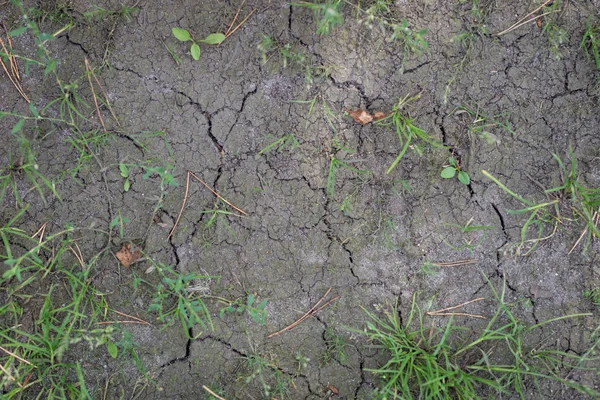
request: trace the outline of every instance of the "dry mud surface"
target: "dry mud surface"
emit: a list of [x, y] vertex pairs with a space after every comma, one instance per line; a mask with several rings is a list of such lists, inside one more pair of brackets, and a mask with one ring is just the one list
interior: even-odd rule
[[[171, 33], [173, 26], [189, 29], [199, 38], [228, 29], [240, 3], [227, 1], [137, 1], [130, 18], [113, 16], [83, 17], [96, 6], [118, 11], [120, 1], [75, 1], [26, 3], [50, 14], [58, 8], [77, 22], [45, 45], [60, 63], [56, 69], [63, 83], [77, 82], [88, 128], [102, 133], [85, 69], [85, 58], [95, 69], [119, 123], [114, 122], [106, 105], [99, 104], [108, 133], [103, 140], [78, 151], [69, 125], [26, 122], [23, 132], [32, 142], [38, 171], [55, 182], [59, 200], [43, 185], [46, 203], [24, 174], [15, 174], [16, 187], [28, 208], [15, 225], [32, 236], [45, 222], [47, 235], [73, 225], [72, 237], [86, 260], [99, 253], [90, 282], [110, 308], [152, 323], [122, 324], [136, 345], [137, 362], [126, 354], [113, 359], [102, 346], [92, 350], [83, 343], [71, 345], [65, 357], [83, 366], [87, 388], [93, 398], [192, 399], [210, 398], [203, 386], [212, 388], [225, 398], [264, 399], [264, 381], [273, 388], [270, 397], [282, 398], [275, 386], [282, 382], [286, 399], [309, 399], [338, 398], [368, 398], [380, 381], [366, 370], [380, 366], [387, 356], [352, 329], [363, 330], [369, 313], [396, 303], [405, 321], [414, 299], [424, 313], [483, 297], [459, 311], [491, 318], [497, 306], [493, 290], [505, 292], [505, 300], [524, 325], [572, 314], [592, 313], [584, 317], [560, 320], [541, 328], [533, 342], [580, 355], [589, 349], [600, 313], [581, 293], [600, 285], [597, 240], [582, 241], [570, 252], [586, 225], [573, 216], [569, 196], [543, 191], [561, 185], [565, 177], [552, 153], [559, 155], [570, 172], [570, 147], [577, 162], [577, 179], [593, 189], [600, 184], [600, 114], [596, 65], [579, 46], [587, 21], [598, 22], [600, 10], [598, 1], [564, 1], [554, 21], [569, 34], [556, 50], [536, 20], [497, 36], [541, 3], [524, 1], [389, 1], [389, 18], [407, 19], [414, 32], [425, 27], [428, 49], [419, 56], [388, 40], [390, 32], [366, 24], [363, 14], [346, 3], [340, 7], [344, 23], [319, 36], [312, 10], [284, 2], [248, 0], [241, 9], [238, 21], [255, 10], [242, 26], [219, 46], [200, 43], [200, 60], [191, 59], [188, 44], [178, 42]], [[152, 284], [161, 282], [155, 268], [170, 265], [180, 274], [197, 274], [213, 277], [190, 282], [211, 313], [213, 328], [196, 325], [187, 333], [178, 320], [167, 326], [149, 309], [154, 297], [153, 285], [134, 285], [137, 276]], [[389, 114], [404, 96], [419, 96], [400, 111], [445, 148], [437, 148], [415, 140], [394, 170], [386, 172], [402, 148], [393, 125], [356, 123], [345, 111], [359, 108]], [[33, 330], [51, 281], [66, 297], [69, 289], [50, 273], [16, 301], [23, 307], [23, 324]], [[43, 68], [33, 66], [22, 74], [22, 85], [39, 111], [59, 95], [55, 79], [44, 76]], [[508, 212], [526, 207], [483, 174], [484, 169], [517, 194], [537, 204], [558, 199], [549, 209], [556, 218], [529, 228], [523, 242], [522, 229], [530, 215]], [[264, 325], [247, 313], [221, 312], [224, 299], [246, 301], [249, 294], [267, 302]], [[0, 110], [28, 115], [29, 107], [2, 71], [0, 78]], [[1, 119], [0, 165], [11, 165], [20, 147], [12, 130], [18, 118]], [[531, 398], [587, 398], [556, 383], [524, 388]], [[332, 303], [291, 330], [271, 338], [266, 336], [295, 322], [330, 290]], [[439, 177], [451, 154], [470, 176], [470, 185]], [[126, 268], [114, 256], [127, 241], [143, 249], [144, 259]], [[221, 202], [195, 178], [190, 179], [186, 205], [173, 235], [169, 237], [185, 197], [188, 170], [247, 215]], [[0, 209], [0, 223], [5, 225], [21, 210], [10, 188]], [[29, 32], [13, 38], [14, 52], [35, 58], [35, 40]], [[19, 25], [21, 15], [10, 3], [0, 1], [0, 15], [11, 30]], [[572, 373], [569, 378], [599, 390], [597, 363], [589, 371]], [[473, 331], [481, 330], [487, 322], [467, 315], [454, 317], [454, 324]], [[57, 32], [65, 22], [48, 16], [39, 23], [42, 31]], [[423, 316], [426, 327], [445, 327], [449, 316]], [[274, 47], [263, 56], [258, 46], [266, 35], [274, 40]], [[289, 42], [291, 51], [304, 59], [285, 59], [281, 49]], [[287, 135], [290, 141], [266, 150], [266, 146]], [[249, 358], [264, 362], [262, 369], [249, 366]], [[469, 42], [456, 41], [457, 34], [471, 33]], [[174, 176], [177, 186], [160, 179], [166, 173]], [[60, 115], [58, 102], [44, 111]], [[121, 165], [128, 165], [128, 191]], [[435, 265], [473, 259], [459, 266]], [[353, 168], [331, 167], [335, 160]], [[76, 265], [73, 251], [63, 255]], [[482, 10], [479, 19], [473, 11], [476, 3]], [[35, 387], [22, 398], [34, 398]]]

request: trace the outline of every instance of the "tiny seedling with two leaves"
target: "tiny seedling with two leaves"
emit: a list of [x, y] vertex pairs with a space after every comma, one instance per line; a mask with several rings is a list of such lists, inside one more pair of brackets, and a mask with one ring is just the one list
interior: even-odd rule
[[454, 177], [458, 172], [458, 180], [465, 185], [470, 185], [470, 177], [465, 171], [461, 169], [460, 164], [454, 157], [449, 157], [448, 160], [449, 165], [444, 168], [440, 174], [442, 178], [446, 179], [450, 179]]
[[211, 45], [217, 45], [223, 42], [226, 38], [225, 34], [219, 33], [214, 33], [210, 34], [203, 40], [194, 40], [191, 35], [189, 31], [175, 26], [172, 30], [173, 35], [181, 42], [186, 42], [191, 41], [192, 43], [190, 50], [191, 55], [194, 60], [199, 60], [200, 56], [200, 47], [198, 43], [205, 43]]

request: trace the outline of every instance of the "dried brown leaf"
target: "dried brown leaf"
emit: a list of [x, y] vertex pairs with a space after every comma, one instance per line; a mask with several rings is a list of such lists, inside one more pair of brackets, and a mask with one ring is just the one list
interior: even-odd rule
[[128, 267], [139, 260], [142, 256], [142, 252], [138, 249], [133, 250], [130, 242], [126, 242], [118, 252], [116, 252], [116, 256], [123, 266]]
[[385, 118], [385, 113], [381, 112], [377, 112], [373, 114], [373, 119], [375, 120], [379, 120]]
[[361, 109], [358, 109], [354, 110], [347, 110], [348, 114], [355, 120], [355, 122], [361, 123], [364, 127], [364, 125], [373, 121], [373, 116], [367, 112]]

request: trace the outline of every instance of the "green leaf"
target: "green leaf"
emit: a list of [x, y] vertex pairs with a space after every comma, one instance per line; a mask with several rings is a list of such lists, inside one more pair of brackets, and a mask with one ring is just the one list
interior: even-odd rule
[[255, 300], [255, 298], [254, 294], [250, 293], [248, 296], [247, 301], [247, 306], [250, 307], [251, 307]]
[[268, 299], [267, 301], [266, 299], [264, 300], [256, 307], [257, 309], [262, 310], [266, 307]]
[[24, 119], [20, 119], [14, 126], [11, 131], [11, 133], [16, 134], [14, 133], [20, 132], [24, 124]]
[[116, 217], [110, 222], [109, 227], [110, 228], [112, 228], [116, 226], [120, 223], [120, 217]]
[[124, 188], [123, 186], [125, 192], [128, 192], [130, 188], [131, 185], [129, 179], [127, 179], [124, 184]]
[[36, 118], [40, 118], [39, 114], [34, 104], [33, 103], [29, 103], [29, 108], [31, 112]]
[[453, 178], [455, 176], [456, 170], [453, 166], [448, 166], [442, 170], [441, 174], [440, 174], [442, 178], [447, 179]]
[[118, 354], [118, 349], [116, 345], [111, 341], [108, 341], [107, 346], [108, 353], [109, 353], [112, 358], [117, 358]]
[[195, 60], [199, 60], [200, 56], [200, 47], [197, 45], [199, 44], [193, 43], [190, 49], [192, 57]]
[[27, 31], [27, 26], [23, 26], [15, 29], [9, 32], [8, 35], [11, 37], [15, 37], [20, 35]]
[[191, 38], [190, 34], [187, 30], [174, 27], [176, 28], [172, 28], [172, 32], [175, 37], [179, 40], [183, 42], [185, 42], [191, 40]]
[[456, 159], [453, 157], [449, 157], [448, 160], [449, 164], [455, 167], [459, 166], [458, 165]]
[[226, 38], [225, 34], [219, 33], [212, 33], [214, 34], [210, 34], [202, 41], [206, 43], [213, 45], [222, 43]]
[[119, 166], [120, 171], [121, 175], [123, 178], [127, 178], [129, 174], [128, 168], [126, 164], [120, 163]]
[[458, 180], [465, 185], [469, 185], [470, 183], [470, 178], [468, 174], [464, 171], [459, 171], [458, 176]]

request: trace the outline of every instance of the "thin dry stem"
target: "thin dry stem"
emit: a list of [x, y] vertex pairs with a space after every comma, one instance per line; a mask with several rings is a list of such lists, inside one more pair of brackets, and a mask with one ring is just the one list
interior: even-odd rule
[[116, 310], [110, 310], [112, 311], [119, 315], [131, 318], [140, 322], [141, 323], [149, 325], [151, 325], [150, 323], [137, 317], [120, 312]]
[[256, 10], [257, 9], [253, 9], [235, 28], [230, 32], [226, 35], [226, 39], [227, 38], [234, 34], [248, 19]]
[[459, 308], [471, 303], [483, 300], [485, 298], [481, 297], [460, 304], [458, 305], [442, 309], [435, 311], [425, 313], [429, 315], [435, 314], [438, 314], [455, 309]]
[[84, 60], [87, 72], [87, 76], [90, 87], [92, 92], [93, 98], [99, 119], [101, 124], [103, 128], [104, 133], [108, 132], [107, 131], [100, 111], [98, 104], [97, 98], [95, 92], [90, 75], [93, 75], [93, 72], [91, 68], [87, 59], [86, 57]]
[[98, 79], [95, 74], [91, 74], [96, 82], [100, 88], [102, 92], [103, 92], [107, 107], [118, 127], [120, 124], [116, 116], [113, 111], [108, 98], [107, 94], [105, 90]]
[[[568, 253], [570, 255], [579, 244], [587, 232], [588, 228], [587, 226], [583, 231], [580, 236], [571, 249]], [[597, 226], [600, 216], [596, 210], [592, 218], [592, 222], [594, 223], [594, 226]]]
[[208, 189], [216, 196], [230, 206], [241, 213], [247, 216], [248, 214], [243, 210], [237, 207], [228, 201], [224, 198], [218, 193], [214, 190], [201, 179], [196, 175], [193, 172], [189, 171], [190, 174], [201, 183]]
[[[28, 103], [30, 103], [30, 101], [20, 85], [8, 70], [5, 64], [2, 59], [0, 59], [0, 63], [2, 66], [12, 84], [26, 101]], [[5, 53], [10, 55], [10, 54], [6, 48], [3, 40], [0, 37], [0, 44], [2, 47]]]
[[72, 246], [68, 246], [71, 251], [75, 256], [82, 267], [83, 268], [85, 269], [85, 265], [83, 259], [83, 255], [82, 257], [81, 251], [78, 245], [75, 242], [75, 245], [77, 249], [77, 251], [74, 250]]
[[[11, 70], [15, 77], [17, 81], [20, 81], [21, 79], [18, 67], [17, 58], [10, 54], [9, 58], [9, 62], [11, 66]], [[11, 49], [13, 48], [12, 42], [9, 34], [5, 24], [2, 22], [3, 27], [5, 32], [8, 44]]]
[[0, 345], [0, 349], [4, 351], [6, 353], [21, 361], [29, 365], [36, 367], [35, 365], [34, 365], [30, 362], [9, 351], [3, 347], [1, 346]]
[[[538, 7], [523, 17], [510, 27], [506, 29], [506, 30], [499, 33], [498, 36], [509, 32], [517, 28], [521, 22], [522, 21], [526, 19], [531, 15], [538, 11], [548, 4], [550, 2], [554, 0], [547, 0]], [[533, 19], [540, 17], [538, 16]]]
[[433, 316], [465, 316], [482, 319], [488, 319], [484, 316], [475, 314], [463, 313], [427, 313], [428, 315]]
[[292, 329], [309, 317], [315, 314], [322, 309], [328, 305], [332, 302], [338, 299], [340, 297], [336, 297], [330, 300], [321, 307], [319, 305], [328, 295], [333, 288], [329, 288], [327, 291], [312, 308], [296, 321], [284, 328], [278, 331], [267, 336], [267, 338], [271, 338], [281, 334], [287, 331]]
[[167, 238], [167, 241], [172, 236], [178, 224], [184, 209], [185, 205], [187, 201], [189, 190], [189, 184], [191, 171], [188, 170], [186, 181], [186, 188], [184, 198], [177, 218], [176, 221]]
[[204, 390], [205, 390], [214, 397], [220, 400], [227, 400], [217, 394], [206, 386], [204, 384], [203, 386], [202, 386]]
[[478, 263], [476, 259], [464, 259], [466, 260], [461, 260], [453, 262], [444, 263], [440, 262], [441, 263], [434, 262], [430, 264], [432, 265], [440, 267], [450, 267], [466, 265]]
[[230, 25], [225, 34], [225, 36], [227, 36], [231, 30], [241, 10], [241, 9], [245, 3], [246, 0], [243, 0], [239, 7], [238, 8], [236, 13]]

